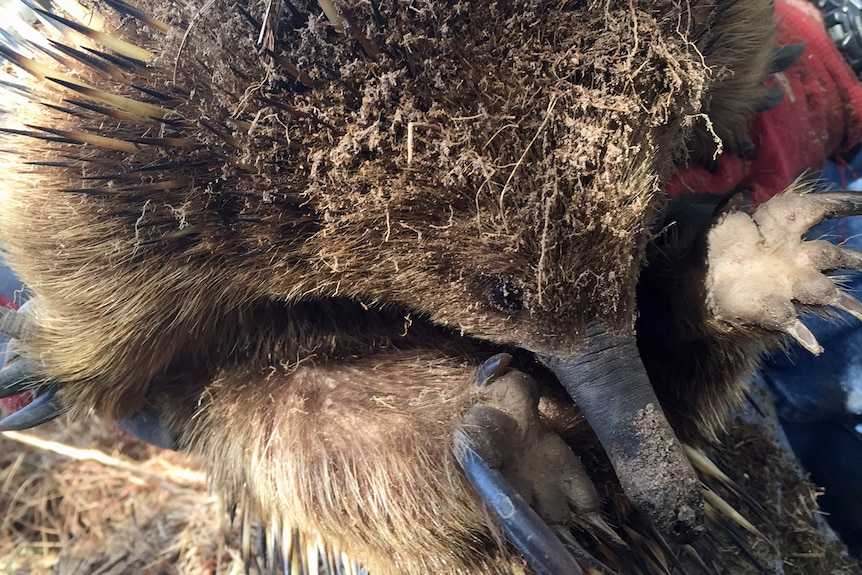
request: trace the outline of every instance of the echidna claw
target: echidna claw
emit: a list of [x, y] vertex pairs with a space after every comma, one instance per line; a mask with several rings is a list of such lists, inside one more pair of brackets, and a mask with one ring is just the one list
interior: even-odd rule
[[842, 247], [826, 242], [821, 241], [821, 249], [819, 255], [823, 263], [823, 269], [830, 271], [841, 269], [862, 271], [862, 255], [855, 250]]
[[158, 411], [150, 405], [143, 407], [141, 410], [129, 417], [118, 422], [118, 425], [125, 431], [145, 442], [165, 449], [178, 450], [178, 444], [177, 440], [173, 433], [168, 429], [162, 420]]
[[756, 112], [763, 112], [775, 109], [779, 105], [781, 104], [784, 98], [784, 93], [780, 86], [774, 85], [768, 88], [766, 93], [756, 106]]
[[852, 296], [845, 292], [841, 292], [837, 301], [834, 305], [834, 307], [850, 314], [855, 318], [862, 321], [862, 304]]
[[489, 358], [482, 363], [478, 370], [476, 378], [476, 387], [485, 387], [495, 379], [504, 373], [508, 367], [512, 359], [511, 355], [507, 353], [500, 353]]
[[23, 359], [18, 359], [0, 370], [0, 398], [5, 398], [10, 397], [27, 390], [32, 389], [45, 380], [43, 378], [34, 376], [35, 371], [31, 362]]
[[476, 385], [481, 391], [481, 399], [463, 417], [461, 426], [456, 432], [453, 445], [456, 458], [480, 498], [498, 521], [506, 536], [538, 573], [580, 573], [578, 563], [594, 573], [613, 573], [576, 542], [569, 531], [574, 527], [588, 531], [624, 549], [626, 544], [601, 517], [599, 495], [583, 465], [569, 445], [544, 422], [538, 408], [540, 396], [536, 382], [523, 372], [507, 369], [512, 357], [504, 352], [485, 361], [476, 372]]
[[817, 202], [814, 207], [816, 213], [816, 208], [820, 207], [820, 217], [816, 220], [814, 225], [823, 221], [829, 219], [858, 215], [862, 215], [862, 196], [859, 192], [847, 191], [840, 191], [836, 192], [827, 192], [810, 195], [805, 197], [816, 198]]
[[54, 384], [43, 389], [42, 393], [36, 396], [31, 403], [0, 421], [0, 431], [14, 431], [32, 428], [52, 420], [63, 414], [67, 409], [57, 394], [58, 388]]
[[773, 47], [772, 60], [770, 68], [770, 73], [782, 72], [797, 62], [802, 55], [806, 47], [806, 43], [797, 43], [793, 44]]
[[479, 496], [493, 515], [497, 518], [508, 539], [518, 550], [534, 570], [541, 575], [551, 575], [564, 574], [581, 575], [582, 571], [577, 562], [549, 527], [509, 483], [500, 472], [489, 465], [485, 458], [466, 435], [459, 433], [455, 443], [456, 459]]
[[794, 323], [785, 330], [787, 334], [791, 336], [794, 340], [811, 353], [816, 356], [821, 354], [823, 349], [813, 334], [798, 318]]

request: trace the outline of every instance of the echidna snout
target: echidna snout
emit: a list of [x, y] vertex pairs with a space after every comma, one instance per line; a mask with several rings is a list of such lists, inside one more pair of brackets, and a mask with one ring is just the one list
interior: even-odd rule
[[[620, 337], [593, 329], [588, 332], [586, 348], [575, 358], [562, 359], [545, 355], [542, 360], [558, 378], [589, 422], [608, 455], [623, 489], [635, 506], [647, 515], [662, 532], [678, 541], [689, 542], [703, 530], [703, 506], [698, 479], [665, 415], [644, 369], [633, 337]], [[650, 474], [644, 473], [644, 469], [653, 470]]]

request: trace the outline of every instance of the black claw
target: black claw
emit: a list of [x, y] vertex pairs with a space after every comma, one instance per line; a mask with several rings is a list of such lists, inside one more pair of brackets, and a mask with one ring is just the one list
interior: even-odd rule
[[[830, 219], [862, 215], [862, 192], [852, 191], [836, 191], [830, 192], [809, 193], [805, 194], [789, 193], [777, 196], [767, 203], [763, 204], [756, 209], [752, 217], [760, 225], [759, 216], [761, 212], [770, 214], [774, 218], [777, 212], [779, 218], [786, 218], [788, 222], [795, 222], [797, 228], [804, 234], [819, 224]], [[827, 258], [833, 254], [822, 254], [822, 269], [826, 269], [832, 263]], [[849, 261], [854, 261], [852, 257]]]
[[537, 573], [541, 575], [557, 575], [561, 574], [582, 575], [581, 568], [559, 539], [548, 526], [496, 469], [491, 468], [466, 435], [461, 435], [456, 441], [455, 450], [456, 458], [473, 487], [491, 512], [498, 520], [509, 541], [513, 544]]
[[52, 420], [65, 412], [67, 408], [57, 395], [57, 386], [52, 386], [43, 393], [34, 398], [31, 403], [0, 421], [0, 431], [16, 431], [34, 427]]
[[767, 88], [767, 92], [756, 107], [756, 112], [765, 112], [773, 109], [780, 105], [784, 97], [784, 92], [778, 84], [775, 84]]
[[737, 141], [735, 153], [740, 158], [744, 160], [750, 161], [754, 159], [757, 151], [756, 147], [752, 139], [747, 134]]
[[0, 398], [10, 397], [29, 389], [33, 389], [43, 382], [44, 378], [34, 376], [34, 371], [31, 363], [26, 360], [20, 359], [16, 361], [0, 370]]
[[782, 72], [797, 62], [803, 53], [806, 47], [806, 43], [797, 43], [783, 46], [778, 46], [773, 49], [771, 66], [769, 72], [771, 73]]
[[501, 353], [493, 356], [484, 361], [477, 372], [476, 381], [477, 387], [485, 387], [495, 379], [503, 374], [508, 367], [512, 359], [511, 355], [507, 353]]
[[121, 428], [144, 442], [166, 449], [176, 450], [178, 448], [176, 439], [160, 418], [158, 411], [154, 407], [147, 405], [138, 412], [126, 419], [117, 422]]
[[20, 339], [22, 337], [27, 320], [26, 315], [10, 308], [0, 307], [0, 333], [4, 333], [14, 338]]

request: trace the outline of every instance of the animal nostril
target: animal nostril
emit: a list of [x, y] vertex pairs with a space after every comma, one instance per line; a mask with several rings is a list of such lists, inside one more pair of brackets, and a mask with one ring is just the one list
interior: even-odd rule
[[511, 277], [505, 276], [495, 276], [491, 284], [491, 299], [492, 305], [500, 311], [512, 313], [519, 311], [523, 308], [523, 295], [522, 291], [515, 283]]

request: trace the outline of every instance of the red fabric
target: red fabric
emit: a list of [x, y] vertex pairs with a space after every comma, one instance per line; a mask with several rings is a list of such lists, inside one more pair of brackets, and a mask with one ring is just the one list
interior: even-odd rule
[[7, 398], [0, 399], [0, 403], [11, 412], [16, 412], [30, 403], [33, 399], [32, 392], [28, 391], [23, 392]]
[[821, 168], [825, 159], [851, 146], [862, 139], [862, 86], [825, 31], [821, 22], [802, 10], [784, 2], [777, 2], [775, 8], [779, 31], [777, 45], [804, 43], [806, 47], [800, 59], [776, 78], [784, 93], [784, 99], [775, 109], [758, 114], [748, 133], [756, 147], [755, 157], [750, 162], [729, 154], [720, 156], [715, 174], [701, 167], [681, 167], [665, 188], [673, 196], [691, 192], [720, 194], [740, 186], [751, 190], [754, 202], [760, 203], [785, 189], [801, 174], [808, 170]]

